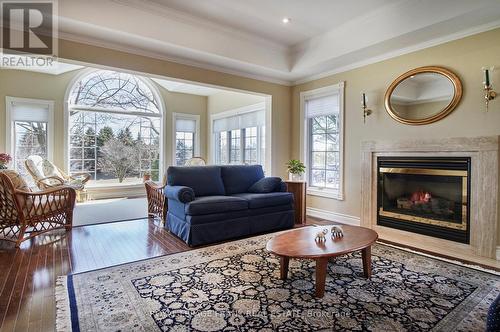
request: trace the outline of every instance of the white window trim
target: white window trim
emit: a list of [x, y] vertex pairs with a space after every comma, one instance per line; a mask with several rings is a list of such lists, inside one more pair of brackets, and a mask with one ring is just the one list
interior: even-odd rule
[[[271, 166], [272, 152], [272, 116], [271, 112], [272, 106], [272, 101], [271, 97], [266, 97], [266, 101], [246, 106], [234, 109], [213, 114], [210, 114], [209, 121], [209, 143], [211, 152], [209, 156], [209, 163], [214, 164], [216, 160], [216, 151], [215, 147], [216, 141], [215, 135], [213, 132], [213, 121], [219, 119], [252, 112], [264, 110], [266, 115], [265, 133], [266, 137], [265, 140], [266, 144], [265, 149], [265, 165], [263, 165], [264, 169], [267, 173], [271, 174], [272, 170]], [[259, 150], [258, 154], [260, 154]]]
[[176, 123], [177, 119], [194, 120], [196, 123], [196, 130], [194, 140], [194, 144], [193, 157], [201, 157], [200, 154], [200, 115], [184, 113], [178, 113], [174, 112], [172, 115], [172, 126], [171, 130], [172, 134], [172, 165], [176, 165]]
[[15, 160], [15, 151], [14, 146], [15, 142], [14, 137], [14, 133], [12, 119], [12, 107], [13, 103], [29, 103], [37, 105], [42, 105], [48, 108], [47, 138], [47, 156], [49, 161], [53, 162], [54, 136], [54, 106], [55, 102], [52, 100], [48, 100], [27, 98], [23, 98], [6, 96], [6, 152], [12, 156]]
[[[76, 105], [70, 105], [69, 100], [72, 89], [76, 83], [85, 77], [95, 71], [105, 70], [120, 71], [129, 73], [133, 75], [141, 76], [142, 80], [150, 89], [159, 103], [160, 111], [160, 115], [156, 114], [149, 115], [148, 113], [138, 112], [125, 113], [127, 114], [136, 113], [134, 115], [143, 115], [145, 114], [150, 117], [160, 117], [163, 119], [160, 123], [160, 140], [159, 144], [160, 154], [160, 160], [159, 171], [160, 177], [159, 182], [162, 182], [162, 176], [160, 175], [165, 173], [166, 157], [166, 153], [163, 152], [164, 150], [165, 120], [166, 116], [164, 99], [156, 86], [151, 79], [145, 77], [138, 73], [124, 71], [119, 69], [107, 68], [85, 68], [72, 78], [67, 86], [64, 98], [64, 165], [63, 169], [70, 174], [70, 136], [69, 134], [70, 110], [74, 108], [83, 110]], [[116, 190], [116, 194], [121, 190], [123, 186], [133, 186], [137, 188], [143, 188], [144, 184], [138, 183], [139, 184], [127, 185], [120, 184]], [[98, 185], [98, 188], [112, 188], [117, 187], [112, 184], [108, 186]], [[88, 107], [88, 111], [96, 111], [96, 108]], [[90, 188], [94, 185], [86, 185]]]
[[[307, 194], [311, 195], [324, 197], [339, 200], [344, 200], [344, 116], [345, 112], [344, 107], [344, 98], [345, 82], [342, 81], [336, 84], [308, 91], [304, 91], [300, 93], [300, 131], [299, 135], [300, 139], [300, 157], [306, 166], [307, 182]], [[310, 99], [339, 93], [339, 117], [340, 123], [339, 132], [339, 143], [340, 151], [339, 155], [340, 163], [340, 172], [339, 189], [338, 193], [326, 188], [321, 188], [309, 186], [309, 169], [310, 163], [308, 150], [309, 132], [308, 120], [305, 115], [305, 102]]]

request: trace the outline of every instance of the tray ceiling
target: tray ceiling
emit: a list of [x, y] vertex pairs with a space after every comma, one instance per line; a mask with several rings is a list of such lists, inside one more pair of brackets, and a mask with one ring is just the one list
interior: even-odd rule
[[[469, 35], [495, 28], [500, 26], [500, 0], [419, 0], [359, 0], [355, 1], [307, 0], [136, 0], [59, 0], [59, 19], [60, 37], [73, 40], [120, 49], [201, 67], [284, 84], [292, 84], [357, 67]], [[284, 16], [292, 20], [287, 24], [282, 23]]]

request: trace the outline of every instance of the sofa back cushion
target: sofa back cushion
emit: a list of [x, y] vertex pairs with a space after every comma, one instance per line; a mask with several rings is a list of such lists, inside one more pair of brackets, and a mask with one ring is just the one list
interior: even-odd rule
[[239, 193], [243, 193], [248, 192], [248, 189], [255, 183], [264, 177], [264, 173], [261, 165], [229, 165], [227, 166], [221, 166], [222, 170], [222, 178], [224, 185], [226, 194], [229, 195]]
[[167, 169], [167, 184], [171, 186], [184, 186], [192, 188], [196, 197], [202, 196], [221, 195], [225, 195], [224, 184], [221, 177], [221, 166], [192, 166], [188, 167], [180, 166], [181, 167], [172, 166]]

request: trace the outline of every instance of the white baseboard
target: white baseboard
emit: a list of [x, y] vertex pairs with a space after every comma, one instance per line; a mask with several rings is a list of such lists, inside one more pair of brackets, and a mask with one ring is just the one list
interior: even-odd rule
[[316, 208], [308, 207], [306, 210], [306, 214], [310, 216], [327, 220], [341, 223], [349, 225], [360, 226], [360, 218], [358, 217], [337, 213], [330, 211]]
[[496, 249], [496, 260], [500, 260], [500, 246], [497, 246]]

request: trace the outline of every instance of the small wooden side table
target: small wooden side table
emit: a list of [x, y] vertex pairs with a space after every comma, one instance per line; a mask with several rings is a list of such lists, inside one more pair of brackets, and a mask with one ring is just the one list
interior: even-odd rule
[[306, 181], [284, 181], [287, 185], [287, 191], [294, 195], [295, 213], [295, 224], [301, 225], [305, 225], [306, 221]]

